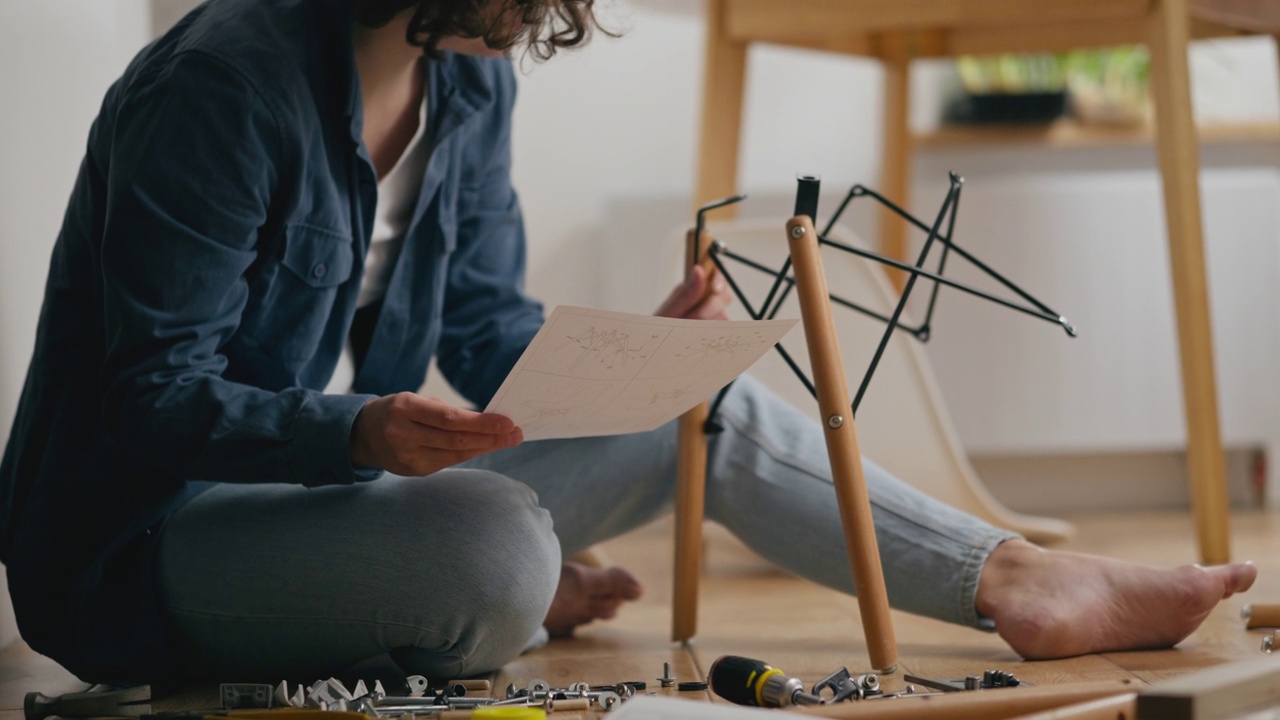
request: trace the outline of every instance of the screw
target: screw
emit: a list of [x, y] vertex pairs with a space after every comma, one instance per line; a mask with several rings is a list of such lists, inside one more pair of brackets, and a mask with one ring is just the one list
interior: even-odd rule
[[671, 674], [669, 662], [663, 662], [663, 676], [658, 679], [662, 687], [667, 688], [671, 687], [675, 684], [675, 679]]
[[842, 416], [838, 415], [833, 415], [828, 418], [827, 423], [830, 428], [835, 429], [842, 427], [844, 420]]
[[799, 239], [805, 235], [805, 228], [801, 225], [797, 225], [792, 228], [791, 232], [792, 238]]
[[1261, 648], [1262, 653], [1272, 654], [1275, 642], [1275, 633], [1271, 633], [1263, 638]]

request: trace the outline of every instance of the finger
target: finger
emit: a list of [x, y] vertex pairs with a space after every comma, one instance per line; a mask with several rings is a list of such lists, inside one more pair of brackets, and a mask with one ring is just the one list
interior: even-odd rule
[[728, 319], [727, 310], [733, 299], [723, 278], [716, 277], [713, 282], [713, 293], [709, 294], [703, 301], [689, 311], [685, 317], [692, 319]]
[[705, 291], [706, 283], [706, 272], [701, 266], [694, 266], [683, 282], [677, 286], [663, 303], [655, 314], [666, 317], [677, 318], [684, 317], [698, 302]]
[[403, 411], [404, 416], [417, 424], [449, 430], [500, 435], [508, 434], [515, 429], [514, 423], [508, 417], [494, 413], [484, 413], [457, 407], [435, 398], [427, 398], [411, 393], [403, 393], [395, 399], [394, 407]]
[[492, 449], [476, 449], [461, 451], [447, 451], [432, 449], [421, 453], [419, 458], [405, 463], [400, 467], [390, 469], [400, 475], [424, 477], [474, 458], [492, 451]]
[[418, 447], [430, 451], [460, 452], [473, 451], [489, 451], [519, 444], [523, 439], [522, 433], [518, 428], [507, 434], [479, 433], [446, 430], [432, 426], [420, 425], [415, 438]]

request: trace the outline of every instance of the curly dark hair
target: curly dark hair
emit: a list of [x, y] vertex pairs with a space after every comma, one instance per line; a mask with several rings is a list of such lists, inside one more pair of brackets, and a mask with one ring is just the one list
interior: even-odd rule
[[509, 51], [522, 43], [537, 60], [547, 60], [559, 50], [583, 45], [596, 29], [610, 36], [615, 34], [600, 27], [594, 15], [594, 0], [352, 0], [357, 21], [372, 27], [383, 26], [399, 13], [413, 9], [407, 32], [408, 42], [424, 48], [429, 55], [437, 57], [439, 40], [449, 36], [483, 38], [490, 47]]

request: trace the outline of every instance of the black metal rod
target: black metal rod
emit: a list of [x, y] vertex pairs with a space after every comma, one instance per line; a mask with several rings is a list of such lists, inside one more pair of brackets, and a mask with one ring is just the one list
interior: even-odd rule
[[947, 286], [1046, 321], [1066, 327], [1065, 319], [1055, 314], [1041, 312], [1037, 309], [1029, 308], [931, 272], [857, 247], [820, 237], [819, 241], [823, 244], [846, 252], [877, 261], [888, 266], [907, 271], [913, 276], [922, 276]]
[[[889, 322], [889, 317], [830, 292], [828, 297], [831, 301], [844, 307], [885, 323]], [[771, 276], [775, 275], [777, 271], [754, 261], [734, 253], [726, 248], [718, 251], [736, 261], [758, 271]], [[920, 335], [921, 329], [904, 325], [900, 325], [900, 329], [914, 335]], [[794, 285], [794, 276], [787, 276], [785, 280], [788, 292]], [[784, 298], [780, 298], [770, 318], [775, 315]], [[753, 319], [761, 319], [762, 315], [752, 314]], [[766, 312], [766, 308], [762, 307], [761, 313]]]
[[705, 225], [705, 218], [708, 213], [716, 209], [742, 201], [748, 196], [744, 194], [739, 194], [705, 204], [696, 212], [696, 222], [694, 234], [694, 244], [692, 261], [696, 263], [701, 254], [701, 238]]
[[829, 220], [821, 234], [826, 236], [830, 233], [849, 204], [856, 197], [852, 188], [846, 195], [839, 205], [836, 211]]
[[[919, 275], [914, 273], [909, 276], [895, 310], [876, 350], [853, 401], [851, 411], [853, 417], [857, 418], [857, 410], [897, 324], [904, 310]], [[933, 243], [937, 237], [937, 233], [948, 213], [952, 210], [959, 189], [954, 186], [947, 196], [921, 251], [916, 265], [920, 268], [926, 260]]]
[[[831, 301], [885, 323], [885, 331], [866, 371], [852, 404], [852, 411], [855, 416], [895, 329], [913, 333], [922, 341], [927, 341], [940, 290], [944, 285], [1031, 316], [1060, 325], [1074, 338], [1076, 332], [1066, 319], [952, 241], [954, 234], [963, 179], [951, 172], [951, 186], [931, 228], [871, 188], [856, 184], [844, 198], [819, 237], [819, 243], [910, 273], [892, 316], [888, 317], [833, 294], [827, 295]], [[831, 239], [827, 237], [853, 199], [865, 194], [928, 234], [915, 264], [911, 265]], [[717, 242], [711, 248], [709, 254], [717, 268], [723, 273], [739, 300], [754, 319], [774, 318], [795, 286], [795, 279], [788, 275], [792, 264], [789, 254], [778, 271], [734, 253]], [[1029, 308], [944, 277], [951, 250], [1033, 306]], [[763, 305], [757, 311], [720, 258], [720, 253], [757, 271], [775, 276]], [[933, 282], [924, 322], [915, 330], [900, 323], [916, 282], [923, 277]], [[817, 198], [817, 178], [802, 176], [797, 194], [796, 215], [815, 216]], [[812, 396], [818, 398], [815, 385], [779, 342], [774, 347]], [[698, 241], [705, 226], [705, 212], [742, 200], [745, 196], [739, 195], [710, 204], [699, 210], [696, 230], [695, 253], [699, 253]], [[719, 392], [710, 409], [705, 430], [715, 427], [714, 418], [730, 387], [732, 383]], [[935, 241], [943, 245], [935, 273], [924, 269]], [[940, 231], [944, 221], [948, 227], [944, 236]]]
[[769, 313], [769, 319], [774, 319], [784, 304], [787, 298], [794, 288], [795, 287], [794, 283], [789, 283], [779, 296], [774, 306]]
[[[924, 332], [928, 333], [936, 306], [942, 284], [936, 281], [933, 285], [926, 311], [921, 327]], [[953, 237], [955, 225], [960, 203], [962, 187], [957, 187], [955, 207], [950, 215], [947, 232], [947, 237]], [[947, 261], [952, 246], [949, 242], [944, 244], [940, 256], [936, 273], [940, 277], [944, 275]]]
[[[954, 243], [949, 235], [938, 238], [953, 248], [955, 252], [986, 274], [1046, 313], [1057, 315], [1057, 313], [982, 261]], [[930, 228], [891, 201], [873, 190], [860, 186], [856, 186], [851, 192], [858, 191], [876, 200], [923, 231], [930, 232]]]
[[814, 399], [817, 400], [817, 390], [814, 384], [796, 362], [786, 351], [780, 342], [774, 346], [779, 353], [804, 385]]
[[764, 311], [763, 306], [758, 314], [740, 287], [719, 257], [722, 252], [726, 252], [719, 244], [712, 246], [712, 250], [709, 254], [713, 262], [721, 274], [726, 280], [737, 297], [754, 320], [759, 320], [763, 317]]
[[811, 222], [816, 224], [816, 219], [820, 190], [820, 177], [811, 175], [799, 175], [797, 179], [797, 189], [793, 216], [807, 216]]

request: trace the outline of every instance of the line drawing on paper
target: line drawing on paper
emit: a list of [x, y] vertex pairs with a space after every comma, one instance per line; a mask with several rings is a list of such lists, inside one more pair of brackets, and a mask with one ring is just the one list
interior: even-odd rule
[[705, 336], [675, 354], [678, 358], [696, 361], [702, 361], [724, 357], [730, 360], [734, 359], [741, 354], [758, 354], [760, 346], [767, 342], [758, 332], [749, 337], [740, 334], [724, 334], [713, 336]]
[[649, 389], [650, 395], [648, 402], [649, 405], [683, 400], [697, 383], [691, 383], [680, 387], [665, 389], [660, 389], [651, 385]]
[[507, 415], [523, 428], [526, 439], [604, 435], [650, 430], [675, 417], [736, 377], [794, 325], [795, 320], [745, 321], [682, 320], [576, 308], [559, 307], [553, 311], [492, 399], [486, 411]]
[[[642, 343], [633, 343], [630, 333], [615, 329], [597, 330], [595, 326], [591, 326], [579, 334], [567, 337], [569, 341], [581, 351], [569, 366], [570, 370], [577, 370], [582, 363], [589, 360], [603, 365], [605, 369], [611, 370], [618, 366], [625, 368], [629, 361], [647, 358], [648, 354]], [[659, 337], [656, 333], [651, 339]]]
[[567, 395], [538, 398], [526, 398], [520, 404], [534, 412], [531, 422], [568, 415], [574, 411], [590, 405], [598, 400], [608, 388], [608, 386], [593, 386], [579, 388]]

